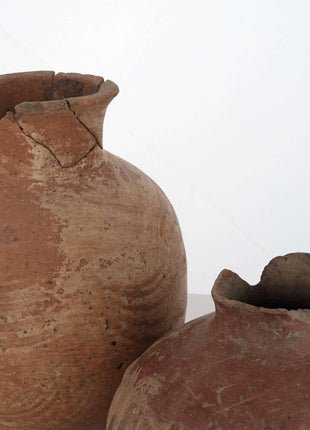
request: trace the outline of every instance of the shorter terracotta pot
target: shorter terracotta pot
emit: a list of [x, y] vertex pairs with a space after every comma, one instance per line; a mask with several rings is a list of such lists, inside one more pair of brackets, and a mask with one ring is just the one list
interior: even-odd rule
[[255, 430], [310, 430], [310, 254], [296, 253], [276, 258], [265, 268], [259, 285], [251, 286], [229, 270], [222, 271], [215, 283], [212, 293], [216, 308], [216, 312], [194, 320], [156, 342], [128, 368], [112, 402], [107, 423], [108, 430]]

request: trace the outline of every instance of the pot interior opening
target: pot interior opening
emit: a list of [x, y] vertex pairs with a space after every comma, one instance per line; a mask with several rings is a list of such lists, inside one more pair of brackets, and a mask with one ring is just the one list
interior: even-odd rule
[[245, 283], [237, 288], [232, 288], [225, 292], [226, 299], [235, 300], [258, 307], [273, 309], [283, 308], [289, 310], [310, 309], [310, 285], [301, 285], [297, 286], [285, 285], [275, 285], [273, 284], [269, 285], [265, 283], [252, 286], [246, 283]]
[[15, 106], [23, 102], [38, 102], [58, 100], [68, 98], [85, 96], [93, 94], [97, 92], [99, 87], [103, 80], [91, 75], [83, 75], [71, 73], [60, 73], [55, 75], [54, 72], [27, 72], [4, 75], [0, 76], [0, 118], [4, 117], [8, 111], [14, 112]]
[[228, 270], [224, 269], [219, 276], [213, 288], [212, 292], [215, 302], [221, 298], [228, 300], [232, 300], [257, 307], [271, 309], [301, 310], [310, 311], [310, 254], [304, 253], [292, 253], [285, 256], [277, 257], [272, 260], [264, 269], [259, 283], [255, 285], [250, 285], [236, 274]]
[[280, 294], [276, 296], [254, 297], [248, 303], [257, 307], [260, 307], [272, 309], [276, 309], [283, 308], [289, 310], [310, 309], [309, 299], [302, 297], [298, 297], [293, 294], [290, 296], [283, 296], [283, 294]]

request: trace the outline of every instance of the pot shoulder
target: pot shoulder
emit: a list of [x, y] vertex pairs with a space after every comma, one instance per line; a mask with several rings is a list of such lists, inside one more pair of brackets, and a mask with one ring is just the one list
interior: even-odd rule
[[308, 396], [310, 380], [310, 365], [309, 356], [292, 356], [290, 360], [282, 361], [275, 358], [266, 350], [262, 357], [256, 355], [218, 329], [213, 313], [193, 321], [161, 339], [153, 345], [129, 367], [115, 395], [109, 412], [108, 423], [109, 430], [153, 428], [164, 430], [173, 429], [194, 430], [229, 428], [239, 429], [252, 428], [294, 429], [307, 428], [310, 424], [310, 417]]

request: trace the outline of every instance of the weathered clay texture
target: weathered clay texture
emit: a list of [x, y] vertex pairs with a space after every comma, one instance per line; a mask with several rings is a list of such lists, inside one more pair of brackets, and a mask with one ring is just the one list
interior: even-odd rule
[[310, 254], [297, 253], [273, 259], [264, 271], [259, 285], [251, 286], [230, 271], [224, 270], [217, 279], [212, 291], [216, 312], [192, 321], [155, 343], [128, 368], [112, 402], [107, 425], [108, 430], [292, 430], [310, 430]]
[[104, 430], [110, 401], [126, 367], [160, 336], [183, 323], [186, 303], [186, 261], [180, 229], [174, 211], [163, 193], [153, 181], [132, 165], [102, 149], [102, 121], [108, 104], [119, 91], [115, 84], [96, 76], [47, 72], [31, 72], [0, 76], [0, 263], [0, 430]]

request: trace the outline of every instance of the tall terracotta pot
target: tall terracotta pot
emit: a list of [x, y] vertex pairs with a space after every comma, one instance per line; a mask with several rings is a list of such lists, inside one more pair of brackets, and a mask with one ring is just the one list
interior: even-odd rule
[[183, 323], [186, 303], [186, 269], [185, 254], [180, 230], [174, 211], [163, 193], [153, 181], [132, 165], [102, 149], [102, 122], [107, 106], [118, 92], [116, 84], [96, 76], [47, 72], [31, 72], [0, 76], [0, 362], [0, 429], [25, 430], [104, 430], [110, 400], [127, 365], [159, 337]]
[[113, 400], [108, 419], [108, 430], [290, 430], [310, 430], [310, 254], [296, 253], [274, 259], [265, 269], [259, 285], [251, 286], [230, 271], [224, 270], [217, 279], [212, 291], [216, 312], [194, 320], [155, 343], [128, 368]]

